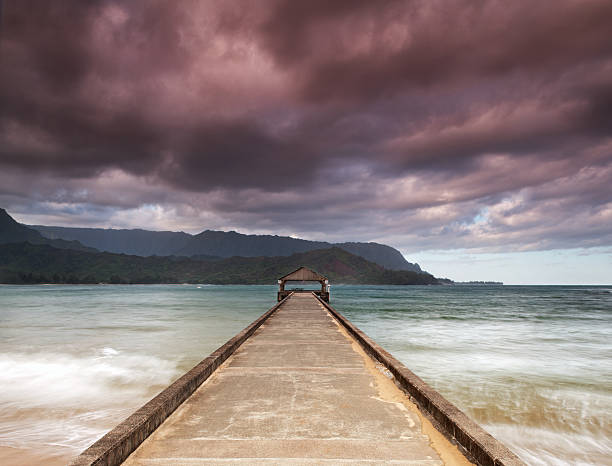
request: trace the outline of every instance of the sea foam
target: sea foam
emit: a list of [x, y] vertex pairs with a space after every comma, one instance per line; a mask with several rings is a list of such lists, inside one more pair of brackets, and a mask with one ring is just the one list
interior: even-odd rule
[[158, 391], [169, 384], [179, 374], [175, 364], [157, 357], [146, 355], [124, 355], [108, 346], [88, 356], [60, 353], [6, 353], [0, 355], [0, 407], [0, 444], [18, 448], [38, 447], [43, 446], [70, 450], [74, 453], [84, 448], [102, 435]]

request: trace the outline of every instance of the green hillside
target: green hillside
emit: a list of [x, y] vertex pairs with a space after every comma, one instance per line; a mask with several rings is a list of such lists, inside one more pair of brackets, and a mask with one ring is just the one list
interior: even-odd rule
[[277, 278], [301, 266], [307, 266], [328, 277], [332, 283], [386, 284], [438, 284], [437, 279], [430, 274], [407, 271], [391, 271], [339, 248], [320, 249], [281, 257], [234, 257], [221, 260], [198, 260], [182, 257], [146, 257], [107, 253], [96, 253], [55, 248], [47, 245], [40, 245], [24, 242], [0, 245], [0, 283], [24, 284], [29, 283], [199, 283], [222, 284], [275, 284]]

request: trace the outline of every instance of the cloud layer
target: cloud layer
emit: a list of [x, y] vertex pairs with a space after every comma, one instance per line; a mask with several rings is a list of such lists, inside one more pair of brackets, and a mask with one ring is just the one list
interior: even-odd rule
[[552, 2], [450, 1], [276, 1], [77, 1], [51, 2], [23, 0], [3, 4], [0, 43], [0, 203], [26, 220], [44, 220], [48, 223], [133, 226], [175, 229], [234, 228], [245, 231], [293, 234], [319, 239], [379, 240], [409, 251], [450, 248], [473, 248], [490, 251], [603, 246], [612, 244], [612, 45], [612, 3], [602, 0], [561, 0]]

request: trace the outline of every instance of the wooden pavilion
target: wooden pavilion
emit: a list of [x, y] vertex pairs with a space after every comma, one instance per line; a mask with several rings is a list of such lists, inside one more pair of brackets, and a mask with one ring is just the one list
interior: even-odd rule
[[[294, 271], [278, 279], [279, 288], [278, 295], [278, 301], [282, 300], [292, 292], [306, 292], [310, 293], [313, 292], [326, 302], [329, 302], [329, 282], [326, 277], [306, 267], [302, 266]], [[321, 291], [313, 290], [303, 290], [297, 289], [289, 290], [285, 290], [285, 286], [286, 282], [319, 282], [321, 286]]]

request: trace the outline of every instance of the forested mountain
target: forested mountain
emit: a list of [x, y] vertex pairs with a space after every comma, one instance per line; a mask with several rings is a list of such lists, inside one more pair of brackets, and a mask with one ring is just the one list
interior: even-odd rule
[[47, 238], [71, 240], [76, 240], [101, 251], [144, 256], [158, 255], [163, 256], [175, 255], [177, 251], [185, 247], [194, 236], [182, 232], [160, 231], [151, 231], [140, 229], [127, 230], [123, 229], [78, 228], [34, 225], [30, 226]]
[[28, 284], [35, 283], [197, 283], [224, 284], [275, 284], [278, 277], [282, 276], [301, 266], [307, 266], [328, 277], [332, 283], [387, 284], [407, 285], [412, 284], [438, 284], [437, 279], [429, 274], [410, 271], [392, 271], [338, 248], [321, 249], [279, 257], [235, 257], [219, 260], [206, 261], [182, 257], [146, 257], [130, 255], [59, 249], [46, 245], [23, 243], [0, 244], [0, 283]]
[[389, 246], [376, 243], [361, 243], [351, 242], [334, 244], [326, 242], [311, 241], [275, 235], [247, 235], [232, 231], [228, 232], [208, 230], [196, 235], [179, 232], [136, 230], [101, 229], [93, 228], [72, 228], [36, 225], [32, 227], [48, 238], [54, 239], [75, 240], [101, 251], [147, 256], [157, 255], [162, 256], [172, 255], [193, 257], [206, 256], [233, 257], [286, 256], [301, 252], [338, 247], [391, 270], [405, 270], [421, 272], [420, 267], [405, 260], [400, 252]]
[[422, 272], [419, 266], [406, 261], [399, 251], [389, 246], [372, 242], [368, 243], [348, 242], [334, 244], [273, 235], [246, 235], [232, 231], [228, 232], [207, 230], [197, 235], [191, 235], [183, 232], [153, 231], [139, 229], [127, 230], [41, 226], [26, 226], [15, 221], [4, 209], [0, 209], [0, 244], [26, 241], [33, 244], [47, 244], [56, 248], [95, 252], [99, 251], [140, 256], [183, 256], [205, 261], [217, 258], [242, 257], [276, 257], [289, 256], [299, 253], [336, 247], [390, 270], [399, 270]]
[[4, 209], [0, 208], [0, 244], [14, 243], [26, 241], [33, 244], [46, 244], [61, 249], [73, 249], [77, 250], [95, 252], [96, 250], [90, 247], [86, 247], [77, 241], [69, 241], [62, 239], [50, 239], [45, 237], [35, 230], [19, 223], [12, 218]]
[[[333, 248], [329, 244], [269, 235], [245, 235], [233, 232], [206, 231], [195, 237], [184, 233], [164, 232], [152, 232], [144, 230], [115, 230], [38, 227], [54, 238], [46, 238], [38, 231], [16, 222], [6, 211], [0, 208], [0, 283], [159, 283], [274, 284], [277, 278], [301, 266], [310, 267], [325, 275], [334, 283], [385, 284], [438, 284], [438, 280], [429, 274], [413, 270], [391, 270], [346, 250], [351, 249], [363, 256], [374, 255], [377, 259], [401, 265], [401, 260], [410, 266], [396, 249], [374, 243], [343, 243]], [[80, 238], [103, 249], [137, 250], [140, 254], [109, 253], [85, 246], [75, 239]]]

